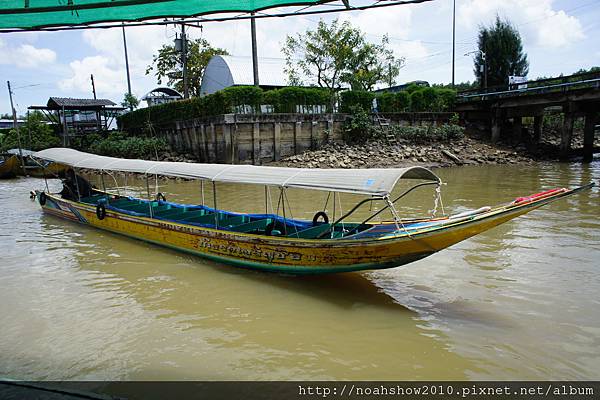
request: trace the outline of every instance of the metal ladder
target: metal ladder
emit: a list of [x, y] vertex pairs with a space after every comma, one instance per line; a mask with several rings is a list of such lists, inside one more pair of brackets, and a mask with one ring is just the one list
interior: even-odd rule
[[390, 120], [380, 115], [379, 113], [375, 112], [373, 116], [374, 121], [381, 129], [388, 144], [393, 145], [398, 145], [398, 142], [396, 136], [390, 129]]

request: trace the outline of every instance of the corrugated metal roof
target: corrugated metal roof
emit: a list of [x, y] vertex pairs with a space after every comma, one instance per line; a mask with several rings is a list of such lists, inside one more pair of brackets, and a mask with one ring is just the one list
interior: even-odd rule
[[84, 99], [70, 98], [54, 97], [50, 97], [47, 103], [47, 107], [85, 107], [108, 106], [113, 106], [117, 104], [112, 101], [107, 99]]
[[[207, 66], [203, 76], [200, 93], [203, 95], [210, 94], [230, 86], [241, 85], [254, 85], [252, 57], [230, 56], [224, 56], [218, 55], [212, 57]], [[285, 60], [272, 58], [259, 58], [259, 80], [260, 86], [268, 86], [283, 87], [288, 85], [288, 77], [285, 72]]]

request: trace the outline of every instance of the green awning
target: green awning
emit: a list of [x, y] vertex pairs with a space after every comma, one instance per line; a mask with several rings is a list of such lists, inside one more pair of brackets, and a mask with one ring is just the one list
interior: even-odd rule
[[157, 18], [188, 17], [206, 14], [226, 12], [250, 12], [273, 7], [295, 5], [307, 5], [323, 3], [323, 0], [1, 0], [0, 5], [0, 29], [35, 29], [58, 26], [73, 26], [105, 22], [137, 21]]

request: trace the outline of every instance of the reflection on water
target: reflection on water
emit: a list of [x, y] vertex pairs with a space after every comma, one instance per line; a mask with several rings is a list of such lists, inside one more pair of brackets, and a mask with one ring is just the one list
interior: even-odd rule
[[[0, 375], [24, 379], [506, 379], [597, 379], [600, 362], [600, 297], [600, 227], [597, 189], [552, 204], [419, 262], [386, 271], [313, 277], [299, 277], [260, 273], [233, 268], [43, 215], [38, 205], [27, 200], [28, 191], [43, 186], [43, 181], [32, 179], [0, 180], [0, 253], [3, 259], [0, 268]], [[456, 212], [511, 200], [518, 196], [557, 186], [573, 186], [599, 179], [600, 164], [568, 165], [462, 167], [437, 171], [448, 185], [444, 190], [446, 211]], [[218, 185], [218, 207], [259, 213], [265, 210], [264, 189], [248, 186]], [[326, 202], [326, 193], [290, 190], [293, 217], [308, 218]], [[199, 203], [200, 189], [198, 182], [158, 181], [159, 189], [173, 201]], [[407, 215], [432, 208], [433, 195], [426, 189], [407, 196], [401, 211]], [[336, 203], [337, 215], [348, 210], [356, 198], [344, 194]], [[146, 183], [128, 179], [129, 190], [144, 192]], [[208, 184], [204, 198], [213, 199]], [[273, 209], [278, 195], [272, 189]], [[366, 207], [356, 217], [369, 215]], [[333, 213], [331, 198], [327, 209]]]

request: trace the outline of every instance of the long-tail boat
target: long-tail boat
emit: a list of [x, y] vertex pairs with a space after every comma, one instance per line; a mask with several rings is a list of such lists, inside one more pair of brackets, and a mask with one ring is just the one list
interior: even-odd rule
[[16, 155], [9, 154], [0, 155], [0, 179], [4, 178], [8, 178], [16, 176], [16, 171], [19, 165], [19, 161]]
[[19, 161], [14, 168], [14, 174], [22, 176], [28, 176], [41, 178], [45, 176], [51, 177], [58, 175], [63, 175], [68, 167], [60, 163], [45, 161], [37, 161], [31, 156], [35, 153], [31, 150], [14, 148], [7, 151], [7, 154], [16, 156], [18, 158], [23, 157], [24, 164], [21, 166]]
[[[101, 175], [115, 171], [144, 174], [148, 177], [157, 175], [195, 179], [213, 184], [213, 205], [184, 205], [166, 201], [159, 192], [154, 200], [147, 181], [148, 200], [110, 193], [105, 188], [93, 190], [84, 198], [76, 187], [76, 195], [66, 197], [39, 190], [33, 192], [46, 213], [144, 241], [194, 254], [224, 263], [261, 270], [297, 274], [313, 274], [391, 268], [416, 261], [549, 203], [593, 186], [593, 183], [573, 189], [559, 188], [515, 199], [504, 204], [441, 217], [430, 216], [418, 219], [405, 219], [400, 216], [394, 204], [414, 189], [428, 185], [436, 186], [436, 210], [442, 182], [434, 173], [423, 167], [384, 169], [309, 169], [277, 167], [169, 162], [123, 159], [95, 155], [64, 148], [53, 148], [34, 153], [34, 157], [67, 165], [75, 169], [98, 170]], [[317, 212], [312, 221], [289, 218], [285, 210], [286, 199], [285, 191], [289, 188], [360, 194], [366, 197], [343, 216], [332, 222], [323, 210]], [[216, 186], [218, 182], [255, 184], [279, 188], [284, 213], [247, 214], [218, 209]], [[357, 209], [374, 201], [383, 201], [386, 206], [363, 221], [352, 223], [346, 221]], [[422, 180], [397, 197], [392, 198], [392, 190], [399, 180]], [[385, 209], [391, 213], [393, 220], [385, 222], [370, 222]]]

